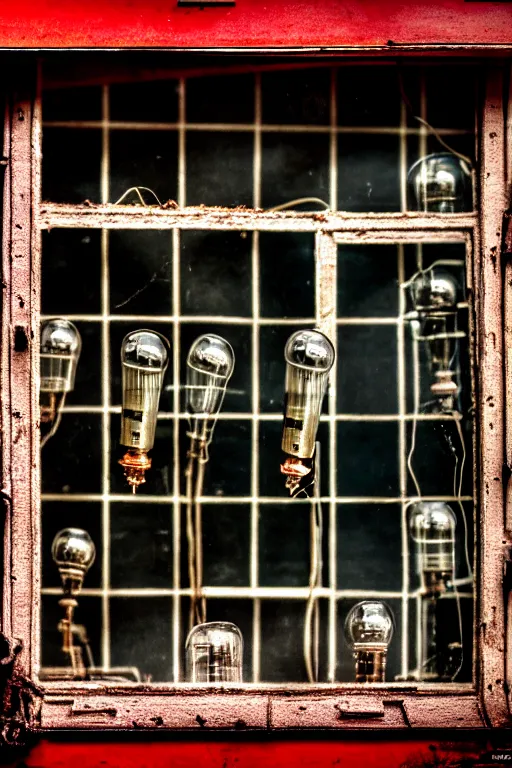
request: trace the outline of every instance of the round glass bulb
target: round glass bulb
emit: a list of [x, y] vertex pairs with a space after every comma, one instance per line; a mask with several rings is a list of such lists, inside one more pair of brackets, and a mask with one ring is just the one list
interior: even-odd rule
[[472, 185], [471, 168], [466, 161], [451, 153], [446, 152], [429, 155], [417, 161], [410, 169], [408, 173], [408, 185], [410, 205], [411, 210], [444, 213], [454, 213], [472, 210]]
[[455, 539], [456, 517], [452, 509], [444, 502], [431, 501], [414, 504], [410, 509], [409, 516], [409, 526], [412, 539], [415, 543], [416, 555], [416, 569], [425, 585], [432, 585], [437, 582], [440, 589], [448, 578], [453, 578], [455, 566]]
[[186, 642], [186, 673], [188, 682], [205, 683], [242, 682], [243, 651], [243, 641], [242, 634], [235, 624], [228, 622], [210, 622], [195, 626], [188, 635]]
[[187, 358], [187, 408], [190, 414], [201, 414], [208, 417], [216, 415], [221, 407], [227, 384], [234, 370], [235, 358], [232, 347], [227, 340], [215, 334], [205, 334], [196, 339], [191, 346]]
[[88, 532], [79, 528], [67, 528], [58, 532], [54, 538], [52, 545], [52, 557], [58, 567], [65, 591], [78, 592], [81, 587], [84, 576], [94, 562], [96, 553], [95, 546]]
[[378, 648], [389, 645], [394, 631], [394, 620], [391, 612], [384, 602], [378, 601], [364, 601], [355, 605], [348, 614], [345, 624], [345, 634], [347, 641], [352, 648]]
[[414, 308], [420, 313], [430, 313], [446, 311], [456, 311], [458, 291], [458, 285], [456, 280], [451, 274], [446, 271], [441, 269], [433, 268], [418, 275], [411, 285], [411, 291]]
[[159, 370], [163, 370], [167, 367], [170, 347], [168, 342], [165, 337], [158, 333], [153, 331], [142, 329], [127, 334], [123, 340], [121, 350], [121, 362], [125, 365], [144, 369]]
[[77, 365], [81, 350], [81, 337], [75, 325], [67, 319], [55, 318], [44, 322], [41, 326], [40, 349], [40, 390], [46, 392], [64, 393], [72, 391], [74, 387]]
[[417, 543], [424, 544], [434, 544], [444, 542], [453, 542], [455, 537], [456, 517], [450, 506], [444, 502], [430, 501], [428, 502], [420, 502], [412, 505], [409, 520], [409, 525], [412, 539]]
[[295, 333], [290, 336], [286, 344], [284, 354], [286, 363], [292, 366], [320, 373], [328, 373], [334, 364], [335, 356], [334, 348], [330, 340], [324, 334], [314, 328], [313, 330], [302, 330]]

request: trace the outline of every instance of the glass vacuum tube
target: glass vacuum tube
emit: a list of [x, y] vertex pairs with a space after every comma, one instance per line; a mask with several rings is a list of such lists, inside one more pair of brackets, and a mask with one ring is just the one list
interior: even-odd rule
[[410, 286], [412, 302], [417, 314], [419, 330], [416, 340], [425, 342], [432, 379], [431, 392], [438, 402], [441, 410], [452, 411], [459, 389], [455, 379], [457, 358], [458, 340], [465, 335], [457, 329], [457, 306], [458, 286], [454, 277], [445, 270], [434, 267], [418, 274]]
[[129, 333], [124, 338], [121, 349], [122, 377], [122, 411], [120, 444], [128, 448], [125, 454], [118, 462], [123, 466], [126, 478], [134, 494], [138, 486], [145, 482], [145, 473], [151, 466], [151, 460], [148, 455], [154, 444], [159, 401], [169, 357], [169, 343], [161, 334], [149, 330], [140, 330]]
[[317, 432], [323, 399], [327, 386], [329, 374], [335, 359], [335, 352], [332, 343], [324, 334], [317, 330], [301, 330], [291, 335], [286, 344], [284, 354], [286, 365], [284, 421], [281, 447], [287, 456], [281, 467], [281, 472], [287, 476], [286, 486], [292, 495], [302, 479], [311, 472]]
[[[461, 627], [454, 643], [445, 620], [440, 623], [438, 615], [440, 606], [439, 598], [446, 594], [450, 584], [455, 579], [455, 539], [456, 517], [449, 505], [443, 502], [432, 501], [417, 503], [411, 506], [409, 513], [409, 528], [416, 552], [416, 570], [421, 580], [421, 601], [419, 617], [421, 624], [421, 644], [418, 650], [418, 679], [426, 681], [436, 681], [452, 677], [454, 673], [460, 666], [462, 647]], [[454, 603], [450, 600], [450, 604], [456, 611]]]
[[61, 578], [64, 592], [74, 596], [80, 591], [85, 575], [95, 560], [95, 546], [87, 531], [77, 528], [66, 528], [57, 533], [52, 543], [52, 557], [58, 568]]
[[82, 679], [86, 676], [86, 666], [83, 656], [84, 649], [87, 657], [87, 668], [94, 666], [91, 650], [85, 627], [74, 623], [74, 611], [78, 604], [76, 598], [82, 587], [84, 577], [95, 560], [95, 546], [87, 531], [77, 528], [67, 528], [57, 533], [52, 543], [52, 556], [59, 570], [63, 587], [64, 596], [59, 600], [59, 606], [63, 608], [65, 615], [58, 625], [58, 629], [62, 635], [62, 651], [71, 667], [73, 676]]
[[41, 423], [53, 425], [53, 431], [47, 433], [47, 440], [58, 426], [57, 417], [61, 412], [66, 394], [73, 390], [78, 362], [81, 350], [81, 337], [75, 325], [70, 321], [60, 318], [54, 318], [42, 323], [41, 327], [40, 348], [40, 415]]
[[408, 184], [410, 209], [418, 211], [444, 213], [454, 213], [472, 210], [473, 205], [472, 196], [472, 178], [470, 165], [463, 159], [451, 153], [447, 152], [429, 155], [417, 161], [410, 169], [408, 173]]
[[355, 681], [359, 683], [370, 682], [384, 682], [388, 647], [394, 633], [394, 621], [391, 611], [382, 601], [364, 601], [357, 604], [350, 610], [345, 623], [345, 634], [347, 642], [353, 650], [356, 661], [355, 668]]
[[415, 543], [417, 572], [421, 579], [423, 589], [427, 592], [433, 594], [440, 594], [446, 590], [447, 582], [452, 581], [454, 577], [456, 516], [450, 506], [444, 502], [430, 501], [417, 503], [411, 506], [409, 514], [409, 526], [412, 539]]
[[242, 682], [243, 652], [243, 640], [241, 632], [237, 626], [228, 622], [210, 622], [195, 626], [188, 635], [186, 642], [186, 676], [188, 682], [201, 683], [223, 683]]
[[201, 446], [207, 445], [211, 440], [216, 417], [220, 411], [228, 382], [234, 370], [235, 357], [231, 345], [223, 338], [215, 334], [205, 334], [196, 339], [190, 348], [187, 359], [187, 380], [186, 384], [187, 398], [187, 410], [190, 416], [190, 430], [187, 435]]

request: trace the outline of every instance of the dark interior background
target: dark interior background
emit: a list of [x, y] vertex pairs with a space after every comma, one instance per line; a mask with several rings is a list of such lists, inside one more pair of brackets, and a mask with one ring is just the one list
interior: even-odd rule
[[[62, 229], [43, 234], [43, 316], [75, 316], [84, 343], [75, 386], [58, 431], [42, 452], [43, 598], [42, 664], [61, 664], [58, 631], [58, 575], [50, 555], [52, 537], [61, 527], [86, 527], [97, 545], [97, 559], [86, 580], [76, 619], [86, 623], [97, 662], [102, 660], [103, 611], [100, 590], [108, 583], [111, 664], [137, 666], [144, 677], [155, 681], [172, 679], [172, 597], [158, 592], [173, 587], [173, 494], [184, 490], [173, 485], [174, 462], [185, 462], [187, 421], [180, 419], [180, 440], [174, 442], [173, 386], [183, 386], [186, 354], [194, 338], [207, 331], [225, 335], [235, 350], [236, 364], [222, 411], [237, 417], [218, 421], [206, 471], [203, 516], [205, 586], [250, 587], [250, 500], [255, 466], [251, 413], [258, 411], [259, 585], [269, 587], [306, 587], [309, 579], [309, 506], [299, 502], [290, 504], [279, 470], [284, 373], [283, 347], [292, 331], [314, 324], [315, 267], [313, 234], [259, 233], [258, 242], [259, 296], [253, 306], [253, 234], [242, 232], [183, 231], [175, 251], [171, 231], [109, 231], [105, 250], [109, 279], [102, 282], [102, 235], [98, 230]], [[401, 673], [402, 611], [402, 560], [399, 450], [397, 325], [399, 314], [398, 247], [391, 244], [338, 247], [337, 422], [320, 424], [322, 495], [336, 500], [337, 680], [351, 681], [354, 663], [343, 639], [343, 623], [359, 592], [384, 596], [396, 619], [396, 633], [390, 649], [387, 680]], [[317, 197], [331, 203], [330, 126], [337, 128], [336, 207], [343, 211], [393, 212], [401, 210], [401, 163], [409, 168], [422, 151], [444, 151], [433, 137], [424, 138], [414, 117], [425, 101], [427, 118], [455, 149], [474, 157], [476, 71], [468, 67], [342, 66], [266, 73], [261, 76], [261, 204], [265, 209], [300, 197]], [[114, 202], [132, 185], [148, 186], [163, 201], [178, 198], [178, 80], [160, 80], [44, 91], [43, 198], [56, 202], [101, 202], [102, 153], [105, 149], [102, 122], [108, 114], [108, 201]], [[186, 81], [186, 203], [190, 205], [254, 205], [255, 74], [195, 75]], [[138, 327], [155, 329], [180, 346], [181, 382], [173, 382], [171, 364], [165, 378], [151, 472], [136, 501], [132, 499], [118, 463], [119, 413], [108, 416], [109, 461], [104, 463], [102, 364], [110, 362], [109, 406], [121, 405], [120, 343], [127, 332]], [[261, 680], [271, 682], [306, 680], [301, 648], [305, 600], [276, 597], [261, 599]], [[423, 495], [452, 496], [455, 434], [451, 423], [424, 421], [418, 424], [414, 465]], [[233, 620], [243, 632], [245, 644], [244, 680], [251, 680], [255, 601], [247, 597], [209, 599], [208, 620]], [[463, 496], [473, 496], [470, 357], [466, 339], [460, 345], [463, 426], [467, 452]], [[443, 258], [466, 260], [463, 244], [423, 245], [423, 266]], [[413, 413], [411, 329], [406, 321], [404, 354], [407, 413]], [[471, 679], [471, 599], [462, 601], [465, 632], [465, 661], [459, 680]], [[328, 625], [327, 600], [321, 600], [321, 679], [325, 679]], [[253, 392], [252, 368], [255, 354], [252, 321], [256, 309], [262, 320], [258, 333], [259, 391]], [[402, 255], [406, 279], [417, 270], [418, 248], [409, 244]], [[414, 668], [416, 600], [409, 597], [410, 668]], [[336, 434], [336, 488], [329, 487], [329, 441]], [[187, 588], [186, 542], [183, 524], [180, 542], [181, 586]], [[461, 510], [456, 506], [459, 571], [464, 576]], [[421, 351], [422, 403], [428, 396], [429, 368]], [[173, 261], [179, 260], [179, 307], [173, 303]], [[323, 585], [329, 585], [327, 522], [324, 531]], [[102, 339], [102, 290], [109, 309], [107, 342]], [[189, 600], [184, 596], [179, 611], [184, 642]], [[106, 536], [110, 541], [109, 574], [104, 574], [102, 553]], [[102, 493], [110, 499], [110, 526], [103, 519]], [[473, 504], [464, 504], [470, 537], [473, 529]], [[454, 268], [465, 301], [465, 269]], [[411, 565], [410, 593], [420, 586]], [[460, 309], [460, 323], [467, 331], [467, 310]], [[406, 429], [406, 449], [412, 436], [410, 420]], [[175, 330], [171, 315], [181, 316]], [[200, 320], [214, 314], [218, 322]], [[400, 119], [405, 98], [405, 125]]]

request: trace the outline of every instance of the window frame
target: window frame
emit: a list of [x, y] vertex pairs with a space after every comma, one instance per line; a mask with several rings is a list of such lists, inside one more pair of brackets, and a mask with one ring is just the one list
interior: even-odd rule
[[16, 70], [8, 100], [4, 152], [8, 160], [4, 189], [3, 288], [0, 387], [2, 427], [2, 496], [5, 511], [2, 633], [23, 640], [21, 659], [26, 676], [35, 678], [39, 664], [40, 524], [38, 346], [41, 230], [53, 227], [156, 228], [315, 231], [318, 268], [327, 279], [320, 277], [321, 305], [328, 304], [335, 265], [334, 233], [350, 234], [359, 241], [392, 235], [395, 243], [419, 233], [431, 239], [449, 233], [474, 233], [473, 273], [476, 345], [479, 466], [479, 551], [476, 599], [475, 684], [428, 685], [419, 683], [283, 685], [250, 684], [209, 689], [189, 684], [156, 684], [44, 683], [41, 713], [32, 726], [37, 729], [205, 729], [264, 730], [440, 727], [479, 728], [510, 723], [505, 681], [505, 614], [503, 594], [504, 544], [507, 540], [502, 470], [505, 459], [504, 346], [502, 265], [500, 260], [502, 218], [506, 203], [506, 170], [504, 102], [504, 63], [491, 63], [487, 69], [480, 129], [480, 213], [443, 215], [407, 213], [388, 214], [274, 213], [214, 209], [148, 210], [113, 205], [81, 206], [41, 203], [41, 104], [36, 62], [30, 56]]

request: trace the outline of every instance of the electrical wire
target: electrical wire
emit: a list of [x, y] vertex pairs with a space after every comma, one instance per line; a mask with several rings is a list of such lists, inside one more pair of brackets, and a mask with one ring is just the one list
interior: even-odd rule
[[202, 505], [198, 500], [203, 496], [205, 466], [208, 459], [206, 453], [207, 448], [205, 444], [204, 449], [196, 464], [197, 471], [194, 498], [194, 517], [195, 539], [195, 584], [194, 593], [196, 597], [196, 616], [198, 624], [206, 622], [206, 600], [202, 591], [203, 581], [203, 552], [202, 529]]
[[313, 203], [324, 206], [324, 210], [330, 210], [330, 205], [325, 201], [319, 198], [315, 197], [305, 197], [292, 200], [287, 202], [273, 207], [265, 210], [267, 213], [276, 212], [290, 208], [295, 205], [297, 205], [309, 203]]
[[417, 335], [415, 331], [413, 339], [413, 394], [414, 400], [411, 439], [411, 443], [407, 458], [407, 467], [416, 490], [417, 496], [421, 498], [421, 490], [412, 464], [414, 452], [416, 447], [417, 428], [419, 411], [420, 389], [419, 363]]
[[[462, 450], [459, 469], [459, 456], [454, 449], [455, 462], [454, 471], [454, 493], [460, 508], [464, 530], [464, 549], [467, 572], [471, 580], [473, 576], [468, 548], [468, 533], [467, 522], [464, 509], [461, 501], [464, 469], [466, 458], [466, 448], [461, 423], [462, 414], [457, 411], [452, 411]], [[420, 381], [417, 328], [413, 330], [413, 383], [414, 399], [411, 444], [407, 459], [407, 466], [418, 496], [421, 498], [421, 490], [413, 468], [412, 462], [416, 445], [417, 419], [420, 408]], [[456, 578], [455, 546], [452, 552], [452, 571], [453, 575], [452, 584], [456, 603], [459, 629], [460, 649], [460, 663], [451, 678], [452, 682], [456, 679], [462, 668], [464, 661], [464, 650], [461, 601]], [[432, 270], [436, 266], [441, 265], [445, 266], [452, 265], [451, 260], [436, 260], [426, 269], [419, 270], [407, 281], [401, 285], [402, 289], [410, 287], [418, 276]], [[424, 669], [428, 666], [435, 657], [431, 657], [420, 661], [418, 672], [420, 678]], [[458, 345], [457, 344], [450, 362], [450, 368], [458, 355]], [[424, 611], [422, 610], [421, 619], [423, 625], [422, 637], [426, 631]], [[421, 646], [426, 646], [424, 641]]]
[[196, 457], [193, 442], [189, 454], [187, 466], [185, 470], [186, 488], [186, 530], [188, 550], [188, 570], [189, 582], [192, 592], [190, 600], [189, 619], [189, 631], [195, 626], [197, 597], [196, 590], [196, 579], [195, 558], [196, 552], [195, 535], [193, 513], [193, 484], [194, 468]]
[[[323, 512], [320, 500], [319, 475], [320, 449], [318, 441], [315, 450], [314, 479], [313, 497], [308, 496], [307, 489], [303, 489], [304, 495], [311, 499], [310, 510], [310, 564], [309, 589], [304, 620], [303, 653], [307, 676], [310, 683], [318, 681], [319, 673], [319, 627], [320, 621], [318, 600], [315, 594], [315, 587], [320, 586], [322, 569]], [[313, 622], [315, 639], [313, 649]]]
[[403, 101], [414, 120], [426, 127], [429, 132], [433, 135], [442, 146], [455, 156], [472, 166], [472, 162], [469, 157], [455, 150], [442, 138], [437, 130], [429, 123], [424, 119], [414, 114], [415, 111], [406, 93], [404, 86], [402, 74], [398, 68], [398, 78], [400, 93]]
[[462, 493], [463, 475], [466, 458], [466, 452], [465, 443], [460, 420], [456, 420], [456, 427], [460, 439], [462, 451], [462, 457], [460, 467], [459, 483], [456, 495], [457, 496], [464, 528], [464, 551], [468, 578], [473, 579], [473, 572], [471, 562], [469, 555], [468, 542], [468, 530], [467, 521], [464, 508], [461, 501]]
[[147, 203], [146, 203], [141, 194], [141, 190], [148, 192], [153, 195], [159, 205], [162, 206], [162, 204], [155, 192], [151, 189], [143, 186], [135, 186], [131, 187], [124, 192], [119, 199], [115, 201], [114, 205], [118, 204], [131, 193], [135, 192], [138, 196], [142, 205], [148, 207]]
[[[461, 656], [459, 665], [450, 679], [453, 683], [463, 667], [464, 659], [463, 629], [462, 624], [462, 613], [460, 595], [457, 585], [454, 578], [453, 583], [453, 588], [456, 602], [458, 618]], [[455, 561], [455, 548], [453, 548], [452, 559], [452, 566], [454, 577], [456, 572], [455, 570], [456, 566]]]
[[41, 438], [40, 445], [40, 450], [44, 447], [51, 437], [55, 435], [60, 425], [62, 417], [62, 413], [64, 406], [66, 398], [66, 393], [63, 393], [61, 401], [59, 405], [56, 409], [56, 416], [52, 425], [50, 429], [45, 436]]

